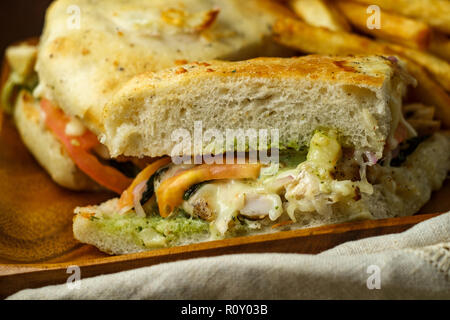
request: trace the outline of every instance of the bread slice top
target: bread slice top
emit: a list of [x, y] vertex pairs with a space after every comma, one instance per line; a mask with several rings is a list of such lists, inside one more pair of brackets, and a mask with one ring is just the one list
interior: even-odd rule
[[[268, 129], [278, 129], [280, 147], [303, 146], [308, 142], [316, 129], [325, 128], [338, 129], [343, 143], [362, 151], [369, 151], [381, 158], [386, 141], [396, 128], [401, 116], [401, 101], [407, 85], [413, 81], [396, 60], [378, 56], [335, 57], [313, 55], [297, 58], [260, 58], [238, 62], [223, 62], [219, 61], [199, 62], [176, 67], [159, 72], [140, 75], [129, 81], [106, 106], [104, 114], [105, 134], [102, 138], [112, 155], [151, 156], [173, 155], [174, 149], [179, 143], [172, 134], [180, 129], [185, 130], [193, 137], [195, 121], [201, 121], [202, 130], [215, 129], [225, 135], [227, 129]], [[202, 145], [202, 153], [208, 152], [208, 143]], [[191, 147], [192, 154], [199, 154]]]
[[291, 51], [273, 43], [270, 39], [271, 26], [279, 15], [290, 14], [279, 6], [267, 0], [104, 0], [60, 0], [54, 2], [47, 11], [45, 27], [41, 38], [36, 68], [39, 76], [42, 96], [46, 97], [62, 108], [67, 114], [81, 118], [88, 127], [97, 134], [103, 131], [101, 116], [104, 105], [121, 86], [132, 77], [143, 72], [160, 70], [187, 61], [218, 59], [231, 60], [248, 58], [267, 55], [282, 55]]

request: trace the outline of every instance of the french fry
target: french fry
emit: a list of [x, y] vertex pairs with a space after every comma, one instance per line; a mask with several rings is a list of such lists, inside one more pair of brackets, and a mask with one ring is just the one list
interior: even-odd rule
[[450, 1], [446, 0], [372, 0], [354, 0], [367, 5], [377, 5], [381, 8], [395, 13], [420, 20], [439, 30], [448, 34], [450, 33]]
[[[416, 50], [410, 49], [415, 53], [407, 55], [408, 51], [404, 51], [403, 47], [377, 42], [367, 38], [350, 33], [340, 32], [335, 32], [322, 28], [313, 27], [301, 21], [289, 18], [277, 20], [273, 28], [273, 36], [274, 40], [284, 45], [303, 52], [334, 55], [359, 54], [372, 54], [397, 55], [404, 59], [408, 62], [408, 69], [413, 76], [418, 80], [418, 86], [414, 90], [417, 96], [417, 100], [436, 107], [436, 115], [446, 127], [450, 127], [450, 98], [440, 84], [429, 76], [424, 67], [411, 58], [416, 55]], [[425, 58], [419, 54], [421, 62], [425, 63], [438, 59], [429, 55]], [[396, 48], [395, 52], [392, 48]], [[432, 69], [436, 69], [435, 65]]]
[[429, 76], [424, 68], [417, 64], [411, 61], [407, 63], [407, 68], [410, 74], [418, 81], [418, 85], [412, 92], [415, 100], [423, 102], [425, 104], [435, 106], [435, 115], [437, 119], [441, 120], [441, 122], [446, 128], [450, 128], [450, 97], [440, 85]]
[[429, 49], [429, 51], [443, 59], [448, 60], [446, 61], [450, 62], [450, 40], [448, 36], [442, 34], [436, 33], [434, 33], [431, 38]]
[[295, 19], [287, 18], [277, 20], [274, 26], [273, 31], [275, 40], [283, 44], [307, 53], [332, 54], [374, 54], [397, 55], [408, 60], [411, 60], [426, 68], [433, 76], [446, 90], [450, 91], [450, 64], [430, 54], [390, 43], [385, 43], [374, 41], [368, 38], [354, 34], [343, 32], [336, 32], [322, 28], [314, 27]]
[[394, 44], [388, 44], [389, 48], [399, 55], [407, 58], [419, 64], [427, 69], [432, 75], [442, 86], [446, 91], [450, 91], [450, 64], [447, 62], [429, 53], [416, 50], [404, 47]]
[[403, 106], [403, 111], [405, 118], [410, 125], [415, 129], [419, 136], [428, 135], [432, 134], [440, 129], [441, 124], [439, 120], [434, 120], [435, 108], [431, 106], [427, 106], [421, 103], [411, 103]]
[[384, 53], [390, 49], [384, 44], [376, 42], [372, 40], [355, 34], [342, 32], [335, 32], [324, 28], [320, 28], [309, 25], [299, 20], [288, 18], [280, 19], [274, 24], [273, 31], [273, 36], [276, 41], [284, 45], [306, 53], [312, 53], [336, 55], [355, 54]]
[[413, 127], [419, 136], [431, 135], [439, 130], [441, 125], [440, 121], [436, 120], [418, 119], [407, 119], [408, 123]]
[[421, 103], [410, 103], [412, 104], [404, 105], [403, 108], [403, 112], [405, 116], [405, 118], [410, 119], [412, 119], [433, 120], [435, 112], [435, 108], [430, 106], [427, 106]]
[[[386, 12], [382, 12], [381, 21], [381, 29], [368, 29], [366, 25], [366, 6], [346, 1], [339, 0], [337, 4], [339, 8], [347, 17], [352, 24], [360, 30], [378, 37], [384, 39], [397, 43], [403, 44], [410, 47], [424, 49], [428, 46], [430, 41], [431, 29], [425, 23], [395, 15]], [[428, 53], [398, 45], [392, 43], [388, 45], [391, 50], [400, 55], [416, 62], [425, 67], [444, 88], [445, 90], [450, 91], [450, 64]], [[434, 40], [434, 51], [446, 52], [443, 47], [447, 45], [450, 53], [450, 41], [447, 40], [447, 44], [443, 41], [441, 35], [440, 40]]]
[[289, 0], [289, 5], [296, 14], [304, 21], [309, 24], [313, 26], [320, 27], [324, 27], [334, 31], [350, 31], [350, 26], [343, 16], [326, 0]]
[[425, 50], [429, 46], [431, 34], [431, 29], [426, 23], [390, 13], [381, 10], [380, 19], [380, 29], [374, 28], [370, 30], [367, 26], [367, 20], [369, 16], [367, 13], [367, 6], [365, 5], [353, 2], [340, 0], [336, 2], [336, 5], [347, 19], [355, 28], [364, 33], [372, 35], [376, 37], [417, 49]]

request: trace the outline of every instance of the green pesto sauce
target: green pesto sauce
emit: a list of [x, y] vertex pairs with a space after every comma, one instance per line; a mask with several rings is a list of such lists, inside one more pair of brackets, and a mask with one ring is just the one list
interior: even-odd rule
[[105, 217], [98, 219], [91, 219], [100, 230], [117, 236], [132, 237], [136, 244], [140, 245], [144, 244], [142, 235], [149, 229], [153, 230], [160, 236], [162, 236], [165, 244], [160, 246], [170, 245], [171, 242], [176, 242], [186, 235], [193, 236], [207, 235], [209, 231], [209, 223], [201, 219], [188, 217], [182, 213], [178, 213], [174, 217], [164, 218], [156, 214], [150, 215], [146, 217], [139, 217], [133, 214], [121, 215], [116, 215], [109, 217]]
[[[186, 238], [205, 239], [210, 238], [210, 223], [199, 218], [190, 217], [182, 209], [178, 209], [178, 212], [173, 216], [169, 218], [163, 218], [157, 214], [148, 215], [147, 217], [138, 217], [134, 214], [120, 215], [116, 215], [109, 217], [98, 218], [94, 216], [90, 219], [100, 231], [108, 233], [115, 236], [119, 236], [133, 240], [137, 245], [151, 248], [166, 247], [177, 245]], [[234, 237], [248, 233], [249, 229], [245, 220], [234, 219], [225, 237]], [[156, 236], [154, 240], [147, 238], [148, 231], [155, 232]]]
[[306, 160], [306, 157], [308, 152], [308, 148], [305, 146], [306, 147], [302, 147], [298, 150], [294, 149], [288, 149], [280, 150], [279, 156], [279, 160], [280, 164], [283, 168], [294, 168], [298, 166], [298, 165]]
[[4, 85], [0, 94], [0, 105], [6, 113], [12, 114], [15, 103], [15, 101], [20, 90], [25, 90], [32, 93], [38, 82], [37, 74], [34, 72], [29, 75], [26, 79], [22, 79], [13, 72], [12, 71]]

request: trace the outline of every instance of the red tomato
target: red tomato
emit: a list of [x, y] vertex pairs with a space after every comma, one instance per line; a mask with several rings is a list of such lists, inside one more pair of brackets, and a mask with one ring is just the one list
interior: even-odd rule
[[45, 122], [48, 128], [55, 134], [57, 138], [65, 147], [70, 157], [74, 161], [78, 168], [95, 181], [106, 188], [120, 194], [131, 184], [132, 180], [124, 175], [119, 171], [112, 167], [103, 164], [89, 151], [100, 143], [97, 138], [91, 131], [86, 130], [83, 135], [74, 137], [66, 135], [65, 130], [67, 123], [71, 120], [61, 110], [53, 106], [49, 100], [41, 99], [41, 107], [45, 114]]

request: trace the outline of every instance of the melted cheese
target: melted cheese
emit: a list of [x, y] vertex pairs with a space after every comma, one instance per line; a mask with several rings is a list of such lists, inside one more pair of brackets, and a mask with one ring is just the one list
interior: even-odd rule
[[279, 218], [283, 212], [281, 199], [279, 195], [268, 192], [258, 184], [250, 184], [235, 180], [228, 180], [211, 183], [203, 186], [187, 201], [184, 201], [182, 206], [185, 211], [194, 216], [198, 206], [207, 206], [206, 210], [211, 210], [214, 214], [214, 219], [211, 224], [211, 229], [212, 233], [220, 236], [225, 234], [229, 227], [231, 221], [235, 220], [238, 214], [251, 218], [262, 218], [268, 216], [271, 220], [275, 220]]
[[245, 201], [245, 193], [251, 190], [251, 187], [241, 182], [234, 180], [229, 180], [229, 181], [206, 184], [187, 201], [183, 202], [182, 206], [185, 211], [192, 215], [195, 215], [195, 208], [197, 205], [201, 205], [205, 206], [214, 213], [214, 220], [211, 225], [212, 234], [218, 234], [223, 235], [228, 229], [229, 224], [237, 215], [242, 207], [243, 208]]
[[[335, 132], [326, 133], [316, 132], [311, 140], [310, 147], [306, 160], [293, 169], [284, 170], [271, 177], [262, 176], [252, 183], [234, 180], [224, 180], [205, 184], [189, 199], [182, 204], [182, 208], [191, 215], [205, 215], [211, 219], [211, 233], [222, 237], [227, 231], [231, 223], [239, 214], [252, 219], [261, 219], [268, 216], [272, 221], [276, 221], [286, 211], [290, 219], [295, 222], [297, 214], [304, 214], [316, 212], [324, 216], [329, 216], [333, 214], [332, 205], [339, 202], [346, 203], [346, 208], [349, 216], [368, 216], [368, 211], [358, 202], [354, 199], [359, 192], [372, 193], [374, 188], [365, 179], [355, 182], [349, 180], [339, 181], [333, 179], [332, 174], [335, 166], [341, 155], [341, 148]], [[282, 202], [280, 195], [284, 195], [285, 203]]]
[[86, 130], [85, 126], [83, 125], [81, 121], [76, 118], [71, 118], [71, 119], [66, 125], [65, 129], [65, 133], [66, 135], [75, 137], [80, 136], [84, 134]]

